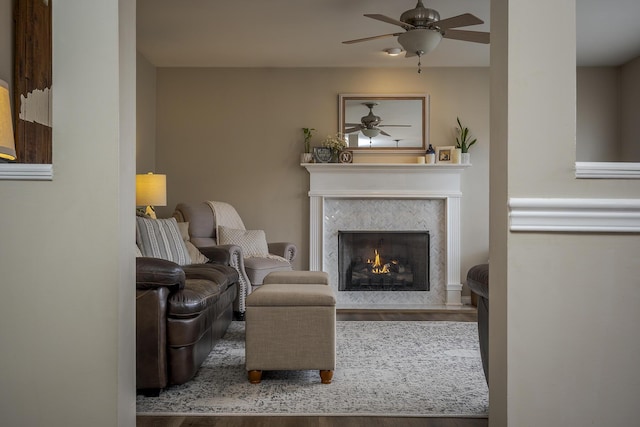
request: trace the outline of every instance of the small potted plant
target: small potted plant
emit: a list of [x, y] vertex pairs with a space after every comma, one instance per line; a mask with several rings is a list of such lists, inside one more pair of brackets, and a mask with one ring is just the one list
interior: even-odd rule
[[466, 164], [470, 164], [470, 155], [468, 152], [469, 148], [477, 142], [477, 139], [475, 138], [471, 140], [470, 132], [468, 128], [462, 125], [460, 120], [461, 119], [457, 118], [457, 122], [458, 126], [456, 129], [458, 135], [456, 138], [456, 148], [461, 150], [461, 163]]
[[334, 135], [329, 135], [324, 141], [323, 139], [322, 145], [330, 149], [332, 154], [332, 162], [336, 162], [340, 152], [347, 148], [347, 143], [345, 137], [341, 133], [337, 133]]
[[310, 141], [312, 137], [315, 130], [314, 128], [302, 128], [304, 136], [304, 152], [301, 156], [301, 163], [311, 163], [313, 159], [313, 154], [312, 156]]

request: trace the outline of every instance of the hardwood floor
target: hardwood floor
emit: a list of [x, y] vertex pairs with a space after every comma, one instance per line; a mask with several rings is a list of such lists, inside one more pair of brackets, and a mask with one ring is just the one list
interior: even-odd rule
[[477, 311], [468, 309], [464, 310], [408, 310], [404, 311], [400, 310], [353, 310], [343, 309], [337, 311], [337, 320], [348, 321], [446, 321], [473, 322], [477, 321]]
[[310, 417], [288, 416], [273, 416], [269, 417], [259, 416], [234, 416], [220, 417], [216, 416], [204, 417], [184, 417], [178, 416], [174, 417], [138, 416], [137, 421], [137, 427], [269, 427], [484, 427], [488, 426], [488, 418], [437, 418], [431, 417], [427, 418], [409, 417], [366, 417], [320, 416]]
[[[137, 427], [282, 427], [428, 427], [488, 427], [488, 418], [413, 417], [327, 416], [137, 416]], [[476, 312], [472, 310], [443, 310], [406, 311], [390, 310], [337, 310], [337, 320], [350, 321], [458, 321], [475, 322], [477, 318]]]

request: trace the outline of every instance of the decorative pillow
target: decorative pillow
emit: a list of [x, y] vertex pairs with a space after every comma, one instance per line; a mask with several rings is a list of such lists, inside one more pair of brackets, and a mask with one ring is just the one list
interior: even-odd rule
[[218, 226], [217, 232], [218, 244], [222, 245], [227, 244], [233, 244], [241, 247], [244, 257], [266, 257], [268, 254], [268, 249], [265, 232], [262, 230], [247, 230], [235, 229], [222, 226]]
[[182, 265], [191, 264], [191, 259], [181, 235], [175, 218], [161, 219], [155, 219], [140, 217], [136, 217], [136, 242], [144, 256], [164, 259]]
[[189, 222], [177, 222], [178, 227], [182, 238], [184, 242], [190, 241], [189, 230]]
[[203, 264], [209, 262], [209, 259], [200, 252], [197, 247], [190, 242], [189, 229], [189, 222], [178, 222], [177, 224], [181, 235], [191, 259], [192, 264]]
[[189, 241], [184, 241], [185, 245], [191, 259], [191, 264], [204, 264], [210, 261], [205, 255], [200, 252], [198, 248]]

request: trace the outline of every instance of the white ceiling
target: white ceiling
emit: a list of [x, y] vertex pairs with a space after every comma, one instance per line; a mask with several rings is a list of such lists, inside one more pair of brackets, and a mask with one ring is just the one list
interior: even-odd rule
[[[416, 67], [417, 58], [391, 57], [382, 51], [387, 48], [399, 46], [395, 37], [347, 45], [341, 41], [402, 31], [399, 27], [365, 17], [363, 13], [377, 13], [398, 19], [403, 11], [415, 7], [415, 0], [137, 0], [137, 49], [156, 66], [171, 67]], [[640, 0], [576, 0], [577, 13], [578, 65], [619, 65], [640, 55]], [[489, 45], [444, 39], [436, 49], [423, 58], [423, 66], [489, 66]], [[484, 24], [463, 29], [489, 32], [490, 0], [423, 0], [426, 7], [438, 10], [442, 19], [468, 12], [484, 20]]]

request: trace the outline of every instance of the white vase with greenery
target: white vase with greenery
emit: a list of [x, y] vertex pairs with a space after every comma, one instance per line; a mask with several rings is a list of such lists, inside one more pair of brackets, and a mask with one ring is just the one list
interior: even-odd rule
[[311, 163], [313, 160], [313, 155], [311, 151], [310, 141], [313, 135], [314, 128], [302, 128], [304, 135], [304, 151], [301, 155], [301, 163]]
[[477, 142], [477, 139], [475, 138], [471, 140], [470, 132], [468, 128], [462, 125], [460, 120], [461, 119], [457, 118], [457, 122], [458, 126], [456, 129], [458, 135], [456, 138], [456, 148], [461, 150], [461, 164], [471, 164], [470, 159], [469, 148]]

